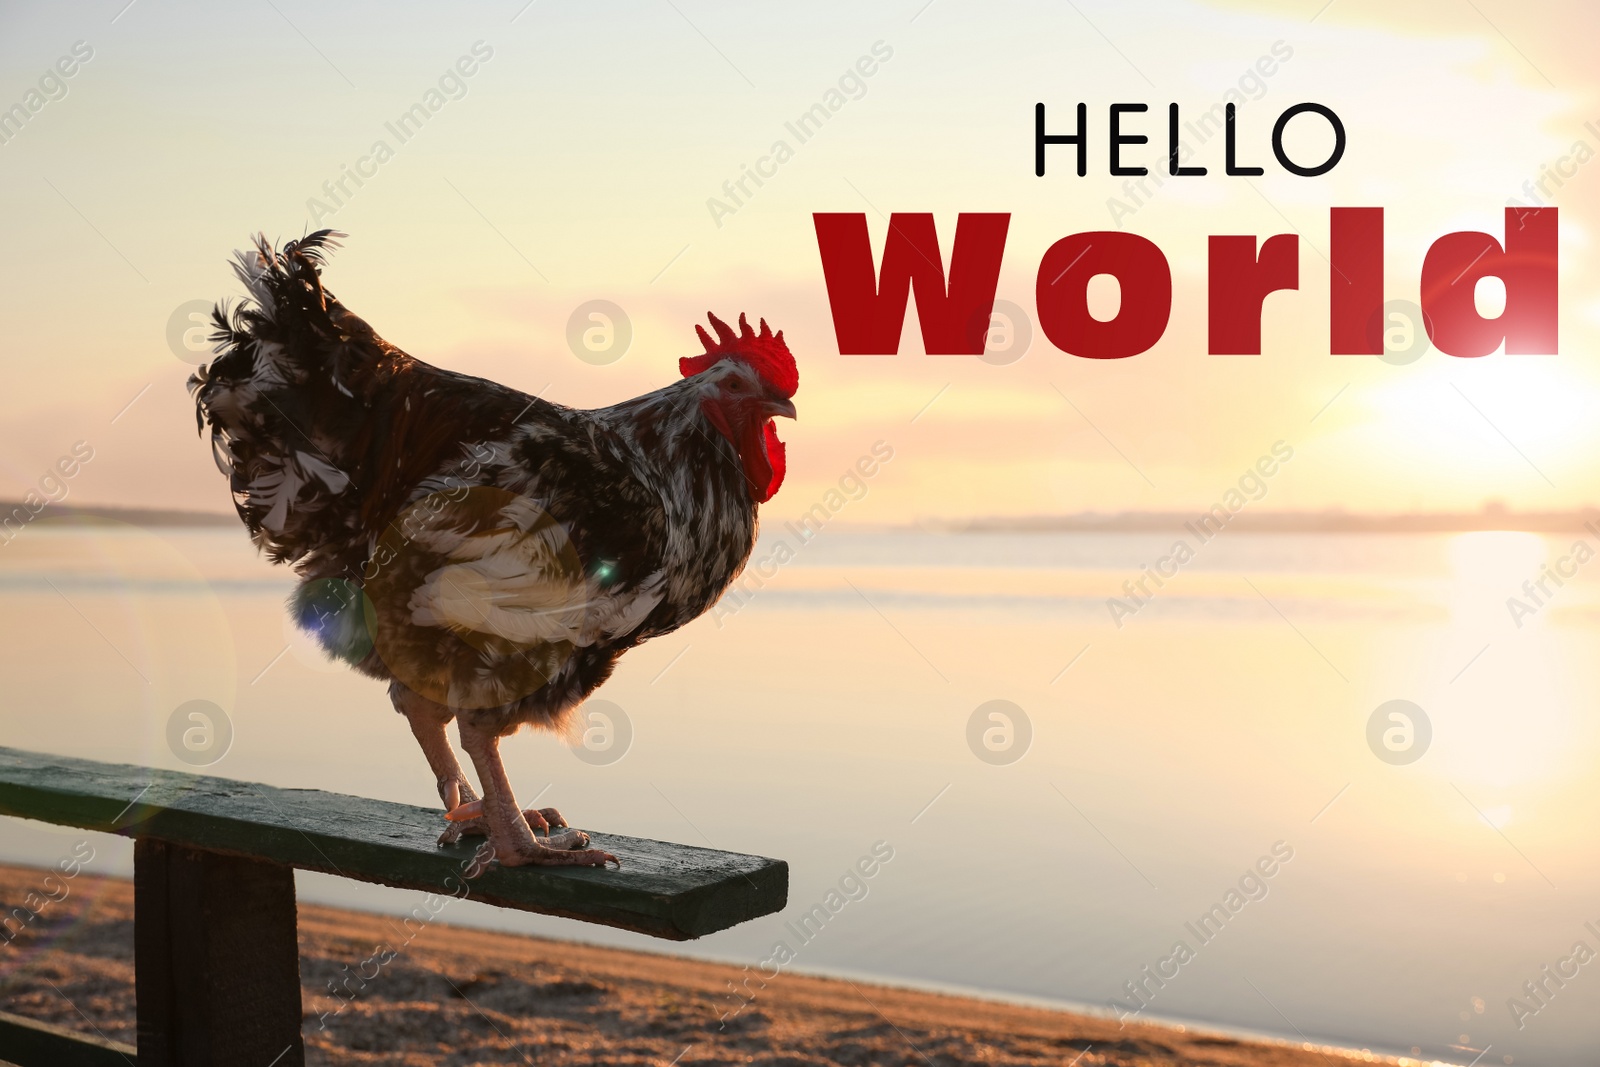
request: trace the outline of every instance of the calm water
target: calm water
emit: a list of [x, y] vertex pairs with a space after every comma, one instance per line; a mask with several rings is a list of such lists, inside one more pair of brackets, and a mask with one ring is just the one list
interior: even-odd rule
[[[601, 695], [625, 709], [635, 736], [620, 761], [592, 766], [549, 737], [517, 736], [505, 747], [520, 797], [560, 806], [577, 825], [783, 857], [793, 868], [789, 910], [683, 947], [571, 922], [460, 905], [449, 920], [757, 964], [785, 942], [795, 968], [1098, 1007], [1139, 1007], [1124, 983], [1143, 982], [1148, 1015], [1462, 1062], [1564, 1065], [1592, 1064], [1599, 1053], [1600, 963], [1563, 965], [1576, 974], [1533, 1001], [1522, 989], [1584, 942], [1600, 950], [1600, 863], [1596, 852], [1600, 602], [1588, 563], [1516, 626], [1505, 602], [1574, 541], [1508, 532], [1436, 536], [1219, 536], [1118, 629], [1105, 601], [1168, 551], [1174, 536], [872, 533], [827, 529], [739, 607], [630, 653]], [[167, 717], [186, 699], [212, 699], [231, 713], [236, 740], [213, 774], [426, 804], [436, 803], [426, 765], [378, 685], [322, 662], [282, 621], [287, 581], [253, 555], [242, 533], [37, 525], [0, 550], [7, 702], [0, 744], [181, 769], [165, 743]], [[1368, 742], [1368, 718], [1391, 699], [1414, 701], [1432, 730], [1424, 755], [1405, 766], [1382, 761]], [[992, 699], [1014, 702], [1032, 730], [1025, 755], [1006, 765], [984, 762], [967, 739], [974, 710]], [[0, 821], [0, 859], [46, 863], [69, 851], [75, 834], [20, 821]], [[303, 898], [377, 909], [409, 909], [414, 895], [302, 875]], [[877, 843], [894, 855], [842, 905], [827, 895]], [[819, 903], [839, 909], [806, 943], [789, 926]], [[128, 871], [127, 843], [104, 838], [93, 870]], [[1228, 919], [1198, 926], [1216, 904]]]

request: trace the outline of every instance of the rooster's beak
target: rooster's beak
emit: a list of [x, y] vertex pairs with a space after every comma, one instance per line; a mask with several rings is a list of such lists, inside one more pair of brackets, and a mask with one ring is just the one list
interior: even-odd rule
[[785, 399], [781, 400], [770, 400], [763, 401], [763, 413], [769, 416], [782, 416], [797, 420], [797, 412], [792, 400]]

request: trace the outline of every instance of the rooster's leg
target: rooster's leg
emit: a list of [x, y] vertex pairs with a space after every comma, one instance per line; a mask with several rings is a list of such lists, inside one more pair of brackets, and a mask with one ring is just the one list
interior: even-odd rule
[[536, 838], [517, 803], [498, 751], [499, 737], [463, 717], [458, 722], [463, 747], [474, 764], [484, 791], [483, 809], [495, 858], [504, 866], [537, 865], [568, 865], [603, 866], [608, 862], [621, 866], [616, 857], [598, 849], [588, 849], [589, 836], [578, 830], [567, 829], [541, 840]]
[[[397, 709], [405, 716], [436, 778], [437, 788], [446, 812], [447, 826], [437, 842], [442, 846], [454, 844], [463, 836], [488, 836], [490, 830], [482, 817], [482, 804], [460, 765], [446, 734], [446, 726], [454, 714], [447, 709], [408, 690], [392, 690], [391, 695]], [[554, 808], [526, 810], [524, 817], [535, 830], [547, 833], [551, 827], [565, 828], [568, 824]]]
[[[477, 800], [476, 793], [461, 767], [449, 742], [446, 727], [452, 716], [449, 710], [406, 689], [391, 687], [391, 696], [397, 710], [405, 716], [436, 778], [438, 793], [447, 813]], [[464, 834], [482, 836], [488, 832], [484, 827], [465, 822], [450, 822], [439, 839], [439, 845], [454, 844]]]

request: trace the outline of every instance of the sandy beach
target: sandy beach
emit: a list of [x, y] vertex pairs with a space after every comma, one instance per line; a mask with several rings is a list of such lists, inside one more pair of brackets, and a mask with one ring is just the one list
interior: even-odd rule
[[[1317, 1047], [1249, 1042], [1172, 1027], [1128, 1025], [1076, 1014], [784, 973], [735, 1014], [730, 985], [745, 978], [735, 966], [432, 924], [404, 943], [408, 935], [394, 918], [301, 904], [300, 935], [308, 1064], [420, 1067], [532, 1063], [830, 1065], [1164, 1065], [1263, 1067], [1377, 1061], [1374, 1057]], [[0, 953], [0, 1009], [130, 1044], [135, 1040], [132, 885], [128, 881], [84, 875], [73, 881], [66, 899], [49, 903]], [[0, 898], [8, 915], [43, 884], [43, 870], [0, 867]]]

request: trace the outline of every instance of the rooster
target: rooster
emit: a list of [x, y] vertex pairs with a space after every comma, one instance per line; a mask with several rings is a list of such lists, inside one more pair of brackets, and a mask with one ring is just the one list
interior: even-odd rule
[[[521, 810], [500, 757], [499, 739], [523, 726], [566, 732], [580, 703], [608, 678], [624, 651], [682, 626], [709, 609], [744, 567], [756, 538], [758, 506], [776, 493], [785, 475], [785, 450], [771, 419], [794, 416], [798, 370], [780, 331], [753, 330], [741, 314], [738, 332], [711, 315], [712, 332], [695, 327], [705, 352], [680, 359], [681, 380], [642, 396], [593, 411], [571, 408], [417, 360], [383, 339], [322, 286], [325, 256], [345, 234], [325, 229], [275, 248], [259, 235], [233, 265], [249, 296], [213, 310], [215, 358], [189, 379], [201, 432], [208, 426], [214, 459], [229, 480], [236, 509], [260, 551], [299, 575], [289, 611], [329, 654], [388, 684], [393, 706], [407, 719], [436, 779], [447, 822], [440, 844], [485, 834], [501, 865], [618, 865], [552, 808]], [[452, 720], [479, 779], [481, 800], [463, 772], [445, 731]]]

